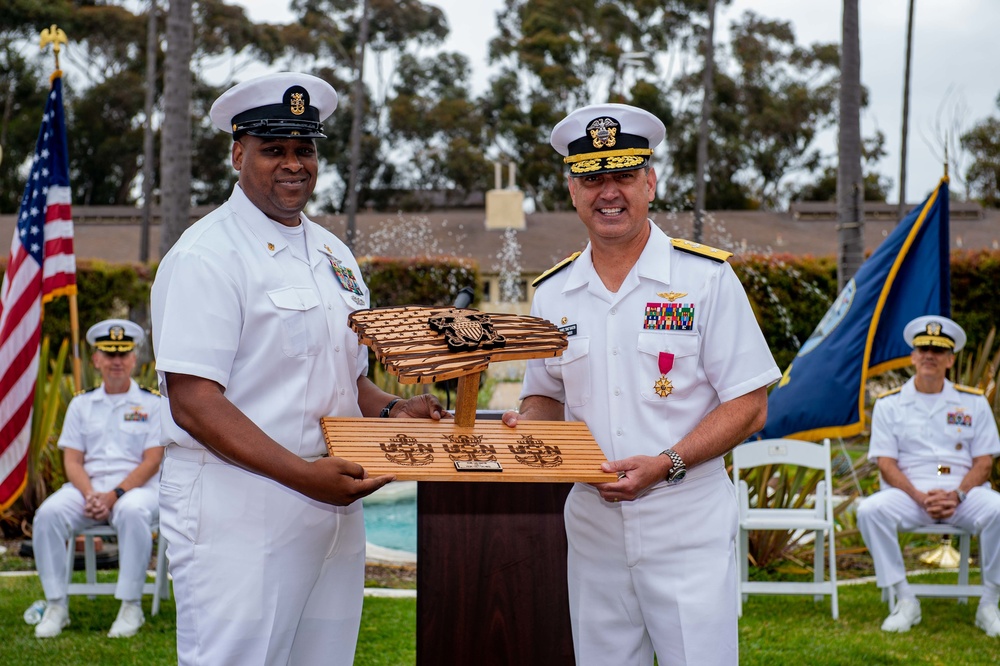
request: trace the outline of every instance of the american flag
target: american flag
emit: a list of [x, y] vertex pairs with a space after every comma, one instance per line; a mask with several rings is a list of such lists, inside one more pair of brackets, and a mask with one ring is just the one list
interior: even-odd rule
[[7, 267], [0, 290], [0, 509], [6, 509], [19, 497], [26, 485], [32, 410], [38, 366], [43, 304], [58, 296], [76, 294], [76, 273], [70, 203], [67, 142], [62, 97], [61, 72], [56, 71], [53, 77], [27, 184], [22, 198]]

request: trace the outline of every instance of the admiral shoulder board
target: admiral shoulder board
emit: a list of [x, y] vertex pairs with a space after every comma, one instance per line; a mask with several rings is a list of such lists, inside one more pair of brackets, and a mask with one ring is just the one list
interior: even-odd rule
[[978, 395], [985, 395], [985, 392], [981, 389], [967, 386], [963, 385], [955, 384], [954, 387], [956, 390], [960, 392]]
[[733, 253], [684, 239], [672, 239], [671, 241], [674, 248], [680, 251], [708, 258], [717, 262], [722, 263], [726, 262], [733, 254]]
[[889, 390], [885, 391], [877, 395], [876, 400], [901, 392], [902, 386]]
[[583, 253], [581, 251], [577, 251], [541, 274], [532, 283], [532, 287], [536, 287], [569, 265]]

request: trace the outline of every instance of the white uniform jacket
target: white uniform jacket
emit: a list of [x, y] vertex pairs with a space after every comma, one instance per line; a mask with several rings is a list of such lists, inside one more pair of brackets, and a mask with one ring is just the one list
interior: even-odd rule
[[917, 396], [913, 377], [897, 391], [876, 400], [873, 412], [868, 457], [873, 460], [883, 456], [896, 459], [900, 469], [909, 479], [938, 476], [937, 466], [950, 467], [950, 475], [958, 482], [970, 469], [974, 458], [986, 455], [1000, 456], [1000, 440], [995, 419], [988, 403], [981, 394], [957, 389], [952, 382], [945, 380], [944, 387], [936, 402], [930, 407]]
[[[351, 311], [367, 307], [369, 294], [350, 250], [333, 234], [302, 216], [309, 264], [294, 257], [277, 226], [250, 202], [237, 184], [229, 201], [189, 228], [162, 261], [152, 291], [153, 339], [162, 394], [170, 400], [163, 374], [170, 372], [192, 375], [215, 381], [225, 388], [226, 397], [275, 441], [302, 457], [320, 456], [326, 451], [319, 425], [321, 416], [360, 416], [356, 382], [367, 370], [367, 350], [345, 322]], [[164, 420], [164, 440], [188, 448], [203, 448], [168, 418]]]
[[[142, 388], [134, 381], [130, 379], [130, 388], [125, 395], [108, 396], [103, 385], [74, 397], [67, 408], [58, 444], [58, 448], [79, 450], [84, 454], [84, 468], [96, 492], [107, 492], [114, 488], [141, 463], [146, 450], [160, 445], [160, 396]], [[154, 475], [145, 485], [152, 488], [156, 487], [158, 478]]]
[[[585, 422], [610, 461], [636, 455], [657, 455], [686, 436], [715, 406], [775, 382], [780, 376], [743, 289], [730, 264], [676, 250], [667, 236], [651, 223], [651, 236], [639, 259], [617, 293], [609, 293], [592, 266], [590, 246], [572, 264], [540, 284], [533, 298], [532, 315], [547, 319], [568, 334], [568, 349], [559, 357], [529, 361], [521, 396], [543, 395], [565, 403], [565, 419]], [[654, 390], [661, 376], [665, 376], [672, 388], [664, 398]]]

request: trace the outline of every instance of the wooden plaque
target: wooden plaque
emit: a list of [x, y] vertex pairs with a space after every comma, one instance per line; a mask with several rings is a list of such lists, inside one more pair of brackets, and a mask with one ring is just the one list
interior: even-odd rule
[[595, 483], [615, 481], [616, 474], [602, 472], [600, 466], [607, 459], [584, 424], [576, 422], [521, 421], [514, 429], [498, 421], [478, 421], [473, 428], [459, 426], [455, 419], [434, 420], [408, 418], [376, 419], [327, 417], [322, 419], [322, 427], [330, 454], [351, 460], [363, 466], [370, 475], [395, 474], [398, 480], [500, 482], [582, 482]]

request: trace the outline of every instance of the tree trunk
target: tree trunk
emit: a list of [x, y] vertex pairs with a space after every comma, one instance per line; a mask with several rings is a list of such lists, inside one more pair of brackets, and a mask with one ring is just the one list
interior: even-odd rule
[[703, 216], [706, 204], [706, 172], [708, 156], [709, 122], [713, 97], [714, 53], [715, 0], [709, 0], [707, 11], [709, 21], [703, 47], [704, 52], [703, 87], [703, 97], [696, 157], [694, 221], [693, 238], [695, 242], [703, 242]]
[[838, 289], [842, 290], [853, 277], [864, 260], [864, 221], [863, 198], [864, 190], [861, 163], [860, 109], [861, 103], [859, 14], [857, 0], [844, 0], [842, 34], [840, 104], [838, 147], [839, 156], [837, 190], [838, 218]]
[[358, 205], [358, 173], [360, 161], [360, 146], [363, 120], [364, 100], [364, 87], [363, 78], [365, 51], [369, 33], [369, 0], [362, 0], [362, 13], [360, 22], [356, 74], [352, 96], [353, 116], [350, 137], [350, 150], [349, 173], [346, 208], [347, 221], [345, 243], [353, 252], [356, 239], [356, 216]]
[[188, 225], [191, 193], [191, 116], [190, 109], [192, 78], [190, 66], [193, 45], [192, 0], [171, 0], [166, 22], [167, 48], [164, 64], [164, 118], [161, 135], [161, 222], [160, 257], [164, 256]]
[[150, 0], [147, 21], [146, 62], [146, 86], [144, 104], [145, 121], [144, 126], [143, 171], [143, 208], [139, 255], [140, 262], [146, 263], [149, 259], [149, 229], [151, 220], [154, 172], [155, 146], [155, 139], [152, 121], [156, 87], [156, 67], [158, 41], [156, 15], [158, 10], [157, 0]]
[[906, 213], [906, 191], [908, 128], [910, 92], [911, 66], [914, 11], [915, 0], [909, 0], [908, 7], [908, 19], [904, 74], [904, 82], [901, 133], [899, 194], [897, 218], [897, 224], [902, 220]]

